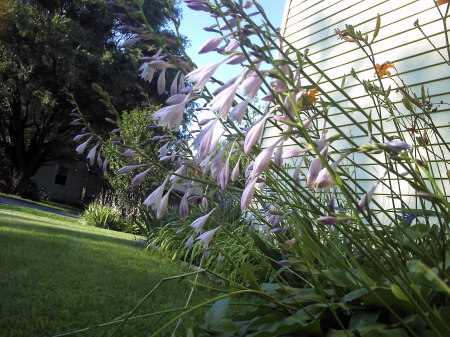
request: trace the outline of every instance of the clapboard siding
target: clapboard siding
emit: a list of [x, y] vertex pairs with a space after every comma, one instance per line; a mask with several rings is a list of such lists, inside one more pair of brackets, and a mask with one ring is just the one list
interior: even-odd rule
[[[382, 79], [383, 84], [395, 88], [394, 79], [401, 85], [397, 74], [417, 96], [421, 97], [421, 87], [425, 85], [436, 111], [429, 116], [449, 146], [450, 142], [449, 113], [450, 104], [450, 68], [446, 62], [414, 25], [417, 19], [429, 38], [444, 56], [448, 58], [442, 20], [432, 0], [329, 0], [325, 1], [309, 0], [287, 0], [282, 28], [283, 35], [294, 48], [302, 51], [309, 50], [308, 57], [340, 87], [345, 76], [344, 90], [365, 110], [365, 115], [359, 112], [354, 112], [347, 116], [337, 108], [331, 108], [329, 112], [333, 122], [351, 136], [353, 142], [359, 145], [371, 143], [369, 137], [356, 126], [355, 122], [367, 127], [367, 116], [370, 112], [374, 121], [378, 122], [389, 135], [394, 136], [398, 133], [385, 110], [380, 117], [375, 109], [372, 99], [368, 96], [362, 87], [350, 74], [353, 69], [361, 80], [371, 80], [376, 84], [373, 66], [364, 54], [355, 44], [345, 41], [339, 40], [334, 30], [338, 28], [344, 30], [346, 24], [350, 24], [371, 38], [376, 24], [377, 14], [381, 16], [381, 30], [372, 46], [376, 63], [382, 64], [387, 61], [395, 65], [395, 69], [390, 69], [393, 77]], [[417, 149], [422, 153], [426, 153], [438, 182], [446, 193], [450, 194], [447, 173], [449, 166], [449, 154], [444, 146], [439, 146], [431, 131], [420, 124], [418, 130], [421, 134], [405, 134], [406, 139], [422, 136], [425, 130], [430, 139], [430, 144], [425, 148]], [[356, 190], [360, 193], [368, 189], [381, 174], [381, 168], [362, 154], [355, 154], [354, 160], [365, 164], [364, 169], [357, 169], [354, 174], [363, 188]], [[392, 201], [383, 200], [383, 195], [388, 194], [389, 188], [402, 193], [410, 203], [417, 204], [414, 191], [403, 182], [393, 180], [391, 188], [385, 185], [377, 189], [378, 197], [382, 205], [392, 207]], [[318, 84], [323, 91], [347, 110], [355, 107], [337, 89], [325, 80]], [[392, 89], [390, 99], [400, 107], [400, 115], [396, 118], [405, 122], [405, 129], [411, 124], [409, 113], [401, 104], [402, 94]], [[266, 147], [274, 143], [279, 136], [280, 129], [268, 121], [262, 140], [262, 146]], [[319, 79], [319, 73], [310, 65], [304, 69], [315, 82]], [[343, 140], [332, 143], [335, 149], [349, 148], [350, 144]], [[286, 167], [292, 169], [297, 165], [299, 158], [285, 160]], [[299, 145], [292, 141], [285, 141], [285, 151]], [[353, 168], [343, 161], [340, 170], [347, 172]], [[303, 175], [307, 169], [306, 165], [314, 157], [307, 153]], [[323, 127], [323, 121], [318, 120], [315, 124], [319, 130]], [[372, 136], [377, 139], [381, 134], [374, 128]], [[336, 159], [338, 154], [331, 150], [330, 157]], [[306, 86], [310, 84], [303, 78], [301, 85]], [[335, 133], [330, 129], [327, 136], [331, 136]], [[383, 155], [379, 154], [378, 160], [383, 160]]]

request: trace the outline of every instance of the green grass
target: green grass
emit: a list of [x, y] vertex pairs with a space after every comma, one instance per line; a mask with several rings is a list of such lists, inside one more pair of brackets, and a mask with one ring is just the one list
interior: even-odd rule
[[[0, 204], [0, 336], [22, 337], [39, 336], [51, 336], [114, 320], [133, 308], [152, 288], [162, 278], [188, 272], [177, 263], [153, 256], [137, 245], [133, 235], [90, 227], [77, 224], [77, 220], [33, 210]], [[165, 283], [135, 314], [140, 315], [184, 306], [190, 289], [187, 280], [181, 282], [173, 281]], [[151, 331], [165, 323], [171, 316], [167, 313], [164, 317], [154, 316], [127, 322], [117, 336], [148, 336]], [[78, 334], [75, 336], [108, 336], [113, 330], [109, 328], [99, 328]], [[190, 324], [197, 318], [192, 314], [186, 324]], [[201, 300], [197, 294], [194, 298], [196, 303]], [[184, 335], [183, 330], [179, 330], [177, 336]]]
[[0, 196], [6, 197], [24, 202], [25, 202], [36, 205], [51, 208], [57, 210], [75, 214], [78, 214], [83, 210], [80, 208], [64, 204], [49, 200], [47, 201], [36, 201], [20, 197], [20, 196], [2, 193], [0, 193]]

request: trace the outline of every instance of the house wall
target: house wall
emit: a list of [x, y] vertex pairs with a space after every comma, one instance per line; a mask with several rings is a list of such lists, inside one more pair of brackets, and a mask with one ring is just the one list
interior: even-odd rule
[[[295, 48], [303, 52], [307, 49], [311, 60], [340, 86], [346, 75], [344, 88], [366, 111], [375, 113], [373, 103], [364, 90], [350, 74], [353, 68], [360, 78], [375, 81], [373, 66], [360, 49], [353, 43], [340, 40], [334, 30], [338, 28], [344, 30], [347, 23], [371, 37], [375, 28], [377, 13], [381, 18], [381, 30], [372, 46], [375, 56], [375, 62], [381, 64], [387, 61], [394, 64], [397, 69], [391, 69], [394, 76], [398, 74], [417, 96], [421, 96], [421, 85], [428, 90], [435, 110], [431, 117], [448, 145], [450, 138], [449, 118], [450, 86], [450, 67], [414, 25], [417, 19], [431, 41], [448, 61], [449, 57], [443, 33], [444, 28], [439, 10], [444, 14], [446, 5], [436, 8], [433, 0], [329, 0], [325, 1], [309, 0], [287, 0], [282, 30], [285, 37]], [[429, 149], [435, 149], [438, 155], [429, 157], [429, 162], [434, 166], [434, 174], [443, 191], [450, 195], [447, 173], [448, 151], [436, 146], [436, 139], [430, 135]], [[345, 116], [336, 109], [331, 107], [330, 114], [335, 124], [342, 128], [359, 144], [370, 144], [368, 136], [364, 134]], [[361, 154], [356, 154], [354, 159], [366, 165], [370, 173], [359, 171], [354, 173], [362, 183], [361, 195], [368, 189], [382, 173], [380, 168]], [[352, 105], [328, 83], [320, 81], [321, 87], [336, 101], [346, 108]], [[266, 147], [273, 143], [279, 135], [279, 130], [268, 123], [262, 139], [262, 146]], [[398, 182], [390, 187], [406, 196], [406, 202], [413, 203], [416, 192], [403, 182]], [[393, 201], [383, 197], [390, 189], [386, 186], [381, 186], [377, 191], [379, 201], [385, 207], [401, 207], [400, 201]], [[382, 127], [394, 138], [397, 133], [393, 123], [389, 122], [388, 115], [384, 114], [381, 118]], [[402, 95], [395, 91], [395, 84], [384, 78], [382, 82], [393, 87], [390, 97], [395, 102], [401, 104]], [[312, 67], [305, 67], [305, 71], [316, 81], [321, 77]], [[359, 123], [367, 123], [367, 119], [357, 112], [351, 115]], [[342, 140], [334, 143], [337, 148], [344, 148], [349, 145]], [[299, 159], [286, 162], [287, 167], [294, 167]], [[302, 87], [309, 84], [306, 80], [302, 79]], [[351, 171], [352, 167], [345, 168], [345, 161], [342, 168]], [[287, 142], [286, 149], [294, 144]], [[377, 137], [380, 133], [374, 132], [372, 136]], [[391, 76], [401, 85], [397, 77]], [[408, 111], [404, 109], [403, 114], [408, 115]], [[333, 136], [332, 129], [327, 136]], [[336, 155], [331, 156], [336, 159]]]
[[98, 195], [102, 188], [101, 180], [99, 176], [96, 172], [89, 172], [86, 163], [79, 162], [72, 165], [71, 167], [63, 166], [67, 168], [67, 176], [64, 185], [56, 183], [55, 180], [60, 165], [50, 165], [41, 167], [34, 177], [35, 180], [39, 189], [43, 188], [46, 194], [52, 199], [75, 204], [80, 204], [90, 201]]

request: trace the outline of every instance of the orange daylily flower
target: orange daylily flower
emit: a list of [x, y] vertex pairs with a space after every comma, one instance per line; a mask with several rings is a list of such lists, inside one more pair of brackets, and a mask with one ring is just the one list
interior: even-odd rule
[[316, 104], [317, 98], [316, 99], [316, 94], [319, 93], [319, 90], [315, 89], [311, 89], [306, 95], [307, 98], [314, 104]]
[[378, 75], [379, 78], [383, 78], [385, 76], [390, 76], [391, 74], [391, 72], [386, 69], [393, 68], [395, 68], [393, 64], [386, 62], [381, 65], [380, 64], [376, 64], [376, 72], [373, 74]]
[[448, 3], [448, 0], [435, 0], [436, 5], [439, 5], [437, 6], [442, 5]]

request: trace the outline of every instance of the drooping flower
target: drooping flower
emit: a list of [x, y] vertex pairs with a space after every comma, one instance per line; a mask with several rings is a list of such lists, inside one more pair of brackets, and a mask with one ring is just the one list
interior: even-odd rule
[[172, 190], [173, 186], [172, 186], [162, 198], [157, 208], [157, 213], [156, 215], [157, 219], [161, 219], [163, 217], [167, 210], [168, 204], [168, 199]]
[[160, 73], [157, 84], [157, 89], [158, 95], [162, 95], [163, 91], [164, 92], [166, 84], [166, 79], [165, 74], [166, 72], [166, 68], [164, 68]]
[[89, 161], [90, 166], [92, 166], [93, 165], [95, 161], [95, 158], [97, 147], [100, 145], [98, 144], [94, 146], [88, 153], [87, 158]]
[[317, 218], [316, 221], [320, 224], [329, 225], [333, 225], [339, 222], [346, 221], [350, 220], [352, 218], [346, 217], [342, 217], [326, 216], [322, 216], [324, 217]]
[[202, 234], [197, 238], [203, 246], [204, 249], [208, 248], [211, 241], [215, 233], [221, 226], [219, 226], [214, 229], [208, 231]]
[[358, 203], [358, 206], [362, 209], [363, 209], [367, 208], [373, 197], [374, 192], [379, 184], [383, 180], [387, 173], [387, 170], [382, 176], [381, 178], [377, 180], [377, 181], [364, 195], [360, 200]]
[[198, 54], [201, 54], [209, 52], [215, 50], [224, 39], [227, 38], [233, 34], [233, 32], [227, 34], [222, 36], [214, 37], [208, 40], [201, 46], [199, 51]]
[[239, 167], [241, 158], [240, 156], [235, 166], [232, 171], [231, 178], [231, 179], [233, 182], [236, 181], [239, 175]]
[[148, 168], [148, 169], [136, 175], [132, 180], [131, 185], [134, 187], [139, 186], [137, 185], [141, 184], [145, 177], [147, 175], [151, 168]]
[[376, 69], [376, 71], [374, 74], [374, 75], [379, 77], [380, 79], [384, 77], [385, 76], [391, 76], [391, 72], [386, 69], [395, 68], [394, 65], [388, 62], [386, 62], [382, 64], [383, 65], [377, 64], [375, 65]]
[[178, 127], [181, 123], [183, 119], [183, 115], [187, 99], [186, 97], [185, 100], [181, 103], [168, 106], [162, 108], [153, 114], [152, 119], [160, 126], [166, 126], [170, 128], [174, 128]]
[[395, 152], [399, 152], [411, 148], [411, 145], [408, 144], [400, 140], [392, 140], [381, 144], [385, 147], [390, 150]]
[[178, 92], [178, 78], [181, 72], [179, 71], [178, 71], [175, 77], [172, 82], [170, 89], [170, 95], [173, 96], [177, 94]]
[[135, 151], [133, 150], [126, 150], [121, 154], [123, 157], [130, 158], [134, 158], [140, 155]]
[[219, 61], [211, 64], [205, 65], [194, 70], [187, 75], [186, 78], [188, 80], [195, 83], [193, 90], [197, 90], [201, 91], [212, 76], [219, 66], [228, 61], [229, 57], [227, 57]]
[[225, 118], [228, 114], [232, 105], [238, 88], [240, 83], [239, 79], [238, 81], [222, 91], [210, 101], [210, 110], [213, 112], [218, 112], [218, 117]]
[[[310, 187], [314, 185], [314, 183], [316, 180], [320, 171], [322, 170], [323, 166], [321, 160], [319, 156], [316, 156], [311, 163], [311, 164], [307, 173], [307, 176], [306, 187]], [[328, 152], [328, 145], [326, 145], [322, 150], [320, 153], [322, 157], [326, 157]]]
[[169, 178], [167, 176], [163, 183], [148, 196], [143, 203], [144, 205], [148, 206], [152, 206], [152, 207], [157, 209], [158, 208], [161, 201], [164, 190]]
[[190, 250], [192, 247], [194, 242], [194, 238], [192, 234], [187, 241], [185, 243], [186, 247]]
[[252, 200], [255, 191], [255, 187], [258, 179], [260, 177], [256, 176], [247, 184], [247, 185], [242, 194], [241, 199], [241, 210], [244, 211], [248, 208]]
[[200, 233], [211, 214], [214, 212], [215, 208], [212, 210], [207, 214], [198, 218], [194, 221], [191, 223], [190, 227], [194, 228], [194, 233]]
[[264, 73], [262, 73], [259, 75], [254, 72], [250, 72], [252, 73], [242, 82], [241, 87], [243, 91], [243, 95], [245, 95], [250, 100], [254, 98], [261, 87], [262, 83], [263, 83]]
[[248, 131], [245, 138], [244, 145], [244, 152], [245, 154], [249, 154], [252, 148], [260, 139], [262, 135], [266, 121], [272, 114], [273, 109], [272, 111], [271, 109], [267, 114], [252, 126]]
[[253, 167], [253, 171], [252, 173], [253, 177], [258, 176], [267, 168], [269, 164], [274, 151], [277, 146], [283, 139], [283, 138], [279, 139], [275, 143], [268, 147], [263, 150], [255, 159]]
[[86, 147], [90, 141], [93, 137], [92, 136], [88, 138], [85, 142], [81, 144], [76, 148], [76, 151], [78, 154], [82, 154], [84, 151]]
[[247, 107], [248, 107], [249, 101], [248, 99], [245, 99], [235, 106], [231, 111], [229, 115], [230, 119], [235, 121], [239, 124], [241, 123], [245, 115]]

